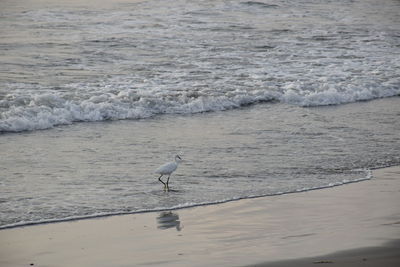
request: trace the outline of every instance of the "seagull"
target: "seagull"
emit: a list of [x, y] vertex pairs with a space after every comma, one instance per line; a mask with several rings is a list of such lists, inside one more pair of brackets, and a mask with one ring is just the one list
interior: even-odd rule
[[[180, 156], [176, 154], [175, 158], [176, 159], [172, 162], [167, 163], [161, 166], [157, 169], [156, 169], [155, 173], [161, 174], [161, 175], [158, 179], [160, 182], [164, 184], [164, 190], [168, 191], [169, 189], [168, 182], [169, 184], [170, 175], [177, 169], [178, 165], [182, 160]], [[161, 180], [161, 177], [165, 175], [168, 175], [168, 178], [166, 183]]]

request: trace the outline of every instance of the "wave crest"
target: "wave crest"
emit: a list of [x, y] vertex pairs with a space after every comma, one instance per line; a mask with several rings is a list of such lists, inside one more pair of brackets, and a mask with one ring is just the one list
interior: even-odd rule
[[59, 125], [64, 125], [81, 122], [148, 118], [160, 114], [190, 114], [239, 108], [244, 106], [262, 102], [277, 101], [289, 104], [307, 107], [313, 106], [334, 105], [400, 95], [400, 86], [376, 86], [354, 87], [343, 89], [337, 88], [329, 84], [322, 84], [318, 90], [310, 90], [310, 85], [299, 83], [287, 83], [282, 90], [254, 90], [250, 91], [240, 90], [229, 91], [224, 93], [209, 94], [204, 92], [190, 91], [161, 91], [157, 90], [127, 89], [111, 92], [103, 92], [99, 94], [87, 95], [83, 100], [74, 95], [55, 92], [34, 94], [30, 96], [21, 96], [9, 94], [0, 101], [0, 132], [13, 132], [46, 129]]

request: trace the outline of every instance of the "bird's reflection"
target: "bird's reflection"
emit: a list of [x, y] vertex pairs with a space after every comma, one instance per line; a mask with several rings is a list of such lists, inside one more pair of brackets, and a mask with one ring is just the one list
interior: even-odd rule
[[179, 215], [170, 211], [166, 212], [161, 212], [159, 216], [157, 217], [158, 227], [158, 228], [163, 230], [173, 228], [175, 227], [177, 231], [181, 231], [182, 227], [181, 228], [181, 223], [179, 219]]

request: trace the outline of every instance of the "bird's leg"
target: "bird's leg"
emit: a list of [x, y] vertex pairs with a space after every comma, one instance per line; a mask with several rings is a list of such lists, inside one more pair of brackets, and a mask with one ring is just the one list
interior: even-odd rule
[[169, 184], [168, 186], [169, 182], [170, 176], [169, 174], [166, 184], [167, 191], [168, 189], [169, 191]]
[[161, 178], [163, 175], [162, 175], [157, 179], [164, 185], [164, 189], [166, 189], [167, 185], [167, 184], [162, 181]]

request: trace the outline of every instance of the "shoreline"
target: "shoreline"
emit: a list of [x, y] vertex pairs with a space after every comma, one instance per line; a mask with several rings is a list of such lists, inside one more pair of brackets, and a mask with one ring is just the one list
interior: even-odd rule
[[[207, 265], [230, 266], [309, 266], [299, 264], [310, 264], [314, 266], [324, 263], [343, 265], [343, 254], [355, 266], [355, 258], [367, 251], [370, 256], [372, 251], [377, 254], [377, 258], [386, 260], [385, 264], [390, 264], [390, 260], [396, 264], [400, 263], [400, 256], [395, 253], [388, 253], [391, 247], [397, 249], [399, 245], [400, 229], [400, 210], [397, 205], [400, 199], [400, 166], [373, 170], [373, 176], [370, 180], [322, 189], [289, 194], [232, 201], [216, 205], [200, 206], [160, 212], [149, 212], [96, 218], [84, 220], [50, 223], [5, 229], [0, 230], [0, 266], [28, 266], [32, 264], [39, 266], [127, 266], [153, 265], [166, 266], [203, 266]], [[375, 266], [373, 259], [359, 262], [363, 266]]]
[[0, 226], [0, 231], [4, 230], [49, 224], [71, 222], [85, 220], [89, 220], [98, 219], [116, 216], [132, 215], [150, 213], [176, 211], [200, 207], [204, 207], [224, 204], [232, 202], [262, 198], [279, 196], [286, 195], [303, 193], [318, 190], [322, 190], [341, 186], [354, 183], [358, 183], [366, 181], [372, 179], [372, 175], [370, 172], [381, 168], [373, 169], [368, 171], [367, 177], [354, 180], [350, 181], [344, 181], [319, 187], [306, 188], [300, 189], [294, 191], [280, 192], [271, 194], [252, 196], [242, 197], [219, 201], [207, 203], [199, 203], [191, 205], [185, 206], [166, 208], [158, 208], [147, 210], [142, 210], [127, 212], [120, 212], [105, 214], [96, 214], [85, 216], [70, 217], [58, 219], [51, 219], [42, 221], [34, 222], [28, 222], [12, 224], [8, 225]]

